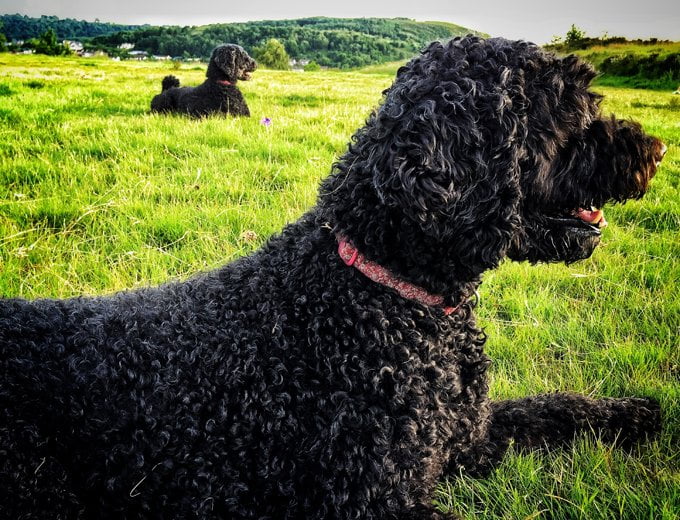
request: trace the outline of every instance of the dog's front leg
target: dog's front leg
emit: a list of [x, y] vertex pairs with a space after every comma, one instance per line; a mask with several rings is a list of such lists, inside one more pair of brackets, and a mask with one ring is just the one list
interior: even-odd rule
[[423, 506], [418, 506], [408, 512], [404, 515], [400, 517], [400, 520], [458, 520], [459, 517], [451, 513], [443, 513], [438, 511], [432, 506], [421, 505]]
[[520, 450], [548, 449], [568, 446], [580, 433], [593, 433], [605, 442], [625, 447], [657, 433], [661, 426], [660, 409], [657, 401], [647, 398], [609, 398], [593, 399], [572, 393], [552, 393], [517, 399], [492, 402], [485, 439], [464, 453], [454, 454], [448, 467], [447, 475], [454, 476], [464, 473], [476, 477], [484, 477], [499, 463], [510, 445]]
[[500, 401], [492, 403], [491, 422], [489, 428], [489, 440], [500, 449], [505, 449], [512, 439], [515, 446], [521, 449], [549, 448], [568, 445], [578, 433], [593, 432], [605, 442], [625, 446], [658, 432], [661, 424], [659, 403], [650, 398], [609, 398], [593, 399], [572, 393], [551, 393], [513, 400]]

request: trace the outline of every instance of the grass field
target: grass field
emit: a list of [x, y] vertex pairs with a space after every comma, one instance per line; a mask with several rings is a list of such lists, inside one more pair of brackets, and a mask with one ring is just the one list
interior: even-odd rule
[[[254, 116], [249, 119], [212, 118], [200, 121], [147, 114], [150, 98], [160, 90], [160, 79], [172, 70], [168, 64], [0, 54], [0, 296], [53, 297], [104, 293], [161, 282], [211, 268], [247, 253], [314, 203], [318, 184], [392, 78], [394, 68], [378, 67], [365, 71], [304, 73], [257, 71], [252, 82], [240, 84]], [[488, 352], [493, 359], [490, 390], [495, 399], [568, 389], [595, 396], [649, 395], [660, 399], [665, 413], [663, 436], [627, 454], [586, 439], [567, 452], [510, 456], [490, 478], [482, 480], [455, 479], [442, 484], [437, 502], [469, 519], [676, 519], [680, 510], [680, 356], [678, 352], [680, 323], [680, 97], [667, 93], [599, 87], [606, 96], [605, 109], [638, 120], [670, 148], [646, 199], [608, 208], [603, 242], [591, 259], [574, 265], [531, 266], [507, 262], [484, 278], [479, 316], [489, 336]], [[187, 85], [202, 80], [204, 67], [184, 66], [174, 73]], [[263, 116], [273, 120], [269, 128], [259, 123]]]

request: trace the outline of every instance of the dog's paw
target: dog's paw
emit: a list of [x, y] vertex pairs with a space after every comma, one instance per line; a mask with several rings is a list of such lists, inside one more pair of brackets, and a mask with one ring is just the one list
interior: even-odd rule
[[462, 520], [461, 517], [453, 513], [443, 513], [439, 511], [435, 511], [430, 509], [423, 509], [421, 510], [413, 511], [408, 514], [405, 518], [407, 520]]
[[659, 433], [662, 424], [660, 403], [655, 399], [651, 398], [622, 398], [608, 400], [611, 404], [611, 413], [608, 423], [610, 434], [615, 436], [613, 440], [619, 445], [626, 446], [645, 439], [653, 437]]

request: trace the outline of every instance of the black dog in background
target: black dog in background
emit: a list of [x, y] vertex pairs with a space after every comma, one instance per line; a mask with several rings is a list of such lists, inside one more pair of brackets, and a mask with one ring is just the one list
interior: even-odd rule
[[171, 75], [165, 77], [162, 82], [162, 92], [154, 97], [151, 103], [151, 111], [165, 113], [172, 112], [183, 113], [199, 117], [215, 113], [223, 113], [238, 116], [250, 116], [250, 111], [240, 91], [236, 86], [237, 80], [249, 80], [252, 72], [256, 69], [257, 64], [240, 45], [227, 44], [216, 47], [212, 53], [206, 74], [207, 78], [204, 83], [196, 87], [181, 87], [178, 79]]

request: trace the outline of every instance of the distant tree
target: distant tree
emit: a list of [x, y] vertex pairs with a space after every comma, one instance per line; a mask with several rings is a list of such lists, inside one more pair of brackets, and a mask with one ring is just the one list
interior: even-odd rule
[[304, 71], [308, 72], [319, 71], [321, 68], [319, 64], [315, 61], [311, 61], [306, 65], [304, 67]]
[[585, 39], [585, 31], [581, 30], [574, 25], [576, 24], [572, 24], [571, 27], [567, 33], [564, 42], [569, 49], [576, 49], [580, 48], [583, 43]]
[[279, 40], [272, 38], [267, 41], [262, 47], [256, 47], [253, 51], [254, 57], [259, 64], [266, 68], [281, 70], [287, 70], [289, 67], [289, 62], [290, 60], [285, 48]]
[[56, 32], [51, 28], [42, 33], [38, 39], [32, 41], [32, 46], [36, 53], [50, 55], [66, 55], [70, 54], [69, 48], [65, 45], [58, 42]]
[[557, 35], [553, 35], [552, 39], [548, 45], [549, 46], [553, 47], [561, 45], [563, 43], [563, 39], [561, 36]]
[[[0, 52], [4, 52], [7, 51], [7, 39], [4, 33], [0, 32], [0, 48]], [[0, 24], [0, 31], [3, 29], [3, 25], [1, 21]]]

